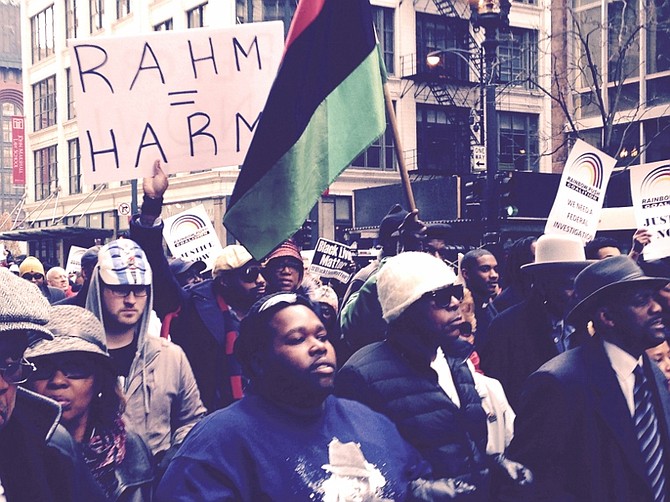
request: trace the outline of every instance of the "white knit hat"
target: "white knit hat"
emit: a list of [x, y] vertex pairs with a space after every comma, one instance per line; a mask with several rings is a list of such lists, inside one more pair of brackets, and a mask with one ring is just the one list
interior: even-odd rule
[[388, 259], [378, 273], [377, 284], [378, 295], [385, 321], [390, 322], [396, 319], [411, 305], [419, 299], [426, 293], [453, 285], [457, 278], [453, 270], [440, 259], [423, 252], [404, 252]]

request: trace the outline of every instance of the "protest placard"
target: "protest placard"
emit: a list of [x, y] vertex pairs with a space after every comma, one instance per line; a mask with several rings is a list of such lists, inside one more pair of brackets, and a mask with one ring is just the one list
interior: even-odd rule
[[68, 275], [80, 272], [81, 268], [81, 259], [87, 248], [72, 245], [70, 247], [66, 264], [65, 269]]
[[344, 244], [319, 237], [311, 263], [308, 270], [315, 275], [324, 278], [332, 278], [344, 283], [348, 282], [352, 275], [344, 269], [350, 266], [353, 261], [353, 256], [351, 248]]
[[201, 28], [182, 31], [160, 31], [125, 37], [118, 36], [70, 39], [71, 79], [74, 91], [80, 142], [82, 174], [87, 184], [133, 179], [151, 175], [154, 159], [161, 158], [165, 172], [188, 171], [241, 164], [244, 158], [279, 65], [283, 50], [283, 22], [241, 24], [230, 28]]
[[595, 236], [608, 182], [615, 164], [616, 160], [592, 146], [581, 140], [577, 140], [569, 155], [564, 168], [556, 197], [545, 227], [545, 233], [565, 233], [577, 236], [585, 242], [592, 240]]
[[200, 205], [165, 219], [163, 236], [173, 256], [186, 261], [193, 261], [202, 260], [207, 264], [207, 270], [212, 269], [216, 258], [222, 250], [222, 246], [216, 234], [210, 219], [203, 205]]
[[638, 228], [646, 228], [652, 234], [651, 242], [644, 247], [643, 253], [645, 260], [652, 260], [670, 256], [670, 164], [667, 160], [653, 163], [630, 167], [631, 196]]

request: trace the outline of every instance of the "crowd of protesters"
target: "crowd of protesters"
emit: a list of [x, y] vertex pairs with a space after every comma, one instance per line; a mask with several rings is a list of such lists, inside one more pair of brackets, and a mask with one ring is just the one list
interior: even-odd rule
[[630, 253], [624, 256], [621, 243], [599, 237], [586, 245], [567, 235], [526, 236], [513, 243], [500, 255], [483, 248], [469, 250], [456, 264], [448, 261], [447, 246], [459, 243], [457, 232], [444, 224], [424, 225], [415, 214], [395, 205], [379, 225], [380, 257], [355, 273], [347, 285], [321, 279], [307, 272], [299, 246], [290, 238], [259, 262], [241, 245], [225, 246], [208, 273], [204, 262], [168, 258], [163, 249], [161, 207], [169, 181], [156, 162], [154, 176], [144, 180], [141, 212], [132, 218], [128, 236], [86, 250], [76, 280], [58, 266], [48, 267], [32, 256], [16, 260], [8, 253], [0, 278], [0, 501], [298, 500], [321, 501], [448, 500], [469, 501], [670, 501], [670, 348], [665, 336], [670, 328], [670, 262], [645, 262], [641, 253], [651, 236], [643, 229], [634, 233]]

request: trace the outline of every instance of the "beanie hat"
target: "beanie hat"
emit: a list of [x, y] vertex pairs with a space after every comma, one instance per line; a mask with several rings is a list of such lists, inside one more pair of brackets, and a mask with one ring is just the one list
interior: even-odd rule
[[227, 245], [221, 252], [216, 259], [212, 274], [217, 277], [221, 272], [238, 269], [253, 259], [253, 257], [245, 247], [241, 245]]
[[29, 256], [24, 259], [19, 268], [20, 275], [21, 277], [27, 273], [37, 273], [45, 275], [45, 271], [42, 263], [37, 258], [32, 256]]
[[25, 352], [25, 357], [29, 358], [67, 352], [86, 352], [100, 355], [105, 357], [109, 357], [106, 344], [106, 337], [104, 329], [100, 321], [89, 311], [81, 307], [73, 305], [60, 305], [50, 307], [50, 319], [46, 327], [55, 335], [52, 341], [41, 341]]
[[389, 239], [393, 237], [393, 234], [397, 232], [402, 223], [409, 213], [405, 210], [404, 210], [400, 204], [395, 204], [384, 217], [381, 221], [379, 228], [379, 240], [383, 242], [388, 242]]
[[129, 239], [118, 239], [107, 244], [101, 248], [98, 254], [98, 262], [97, 266], [101, 280], [108, 285], [151, 285], [152, 281], [152, 271], [145, 254], [141, 247], [136, 243]]
[[97, 263], [98, 259], [98, 253], [101, 248], [100, 244], [87, 249], [81, 257], [80, 261], [81, 269], [86, 270], [89, 274], [94, 268]]
[[296, 242], [291, 239], [288, 239], [282, 243], [266, 256], [266, 263], [276, 258], [285, 257], [289, 257], [294, 258], [302, 264], [303, 260], [300, 250]]
[[10, 272], [2, 267], [0, 271], [0, 337], [5, 332], [20, 330], [28, 330], [29, 343], [31, 344], [42, 338], [51, 339], [52, 335], [45, 326], [49, 319], [49, 303], [36, 285], [32, 284]]
[[457, 278], [453, 270], [440, 259], [423, 252], [404, 252], [386, 260], [378, 273], [377, 284], [378, 295], [382, 310], [384, 320], [389, 323], [396, 319], [409, 307], [425, 294], [432, 291], [442, 289], [455, 283]]

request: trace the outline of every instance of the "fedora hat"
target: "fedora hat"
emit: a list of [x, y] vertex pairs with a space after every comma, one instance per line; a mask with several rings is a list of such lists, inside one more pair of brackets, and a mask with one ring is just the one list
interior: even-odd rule
[[660, 288], [670, 282], [668, 278], [646, 276], [641, 268], [631, 259], [627, 256], [622, 255], [604, 259], [591, 264], [579, 273], [575, 280], [575, 296], [577, 303], [567, 315], [566, 320], [571, 323], [583, 319], [596, 300], [609, 290], [628, 284], [642, 285], [654, 288]]
[[567, 234], [544, 234], [536, 240], [535, 257], [534, 262], [521, 266], [521, 271], [533, 273], [550, 269], [556, 268], [565, 269], [574, 269], [581, 270], [594, 260], [586, 260], [583, 242], [575, 236]]

